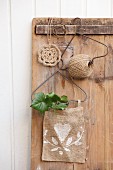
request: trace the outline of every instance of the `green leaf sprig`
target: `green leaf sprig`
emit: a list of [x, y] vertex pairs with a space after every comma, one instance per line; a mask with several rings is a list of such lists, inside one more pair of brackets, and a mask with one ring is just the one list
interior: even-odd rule
[[63, 110], [68, 107], [68, 97], [64, 95], [60, 97], [53, 92], [46, 94], [45, 94], [41, 92], [40, 92], [36, 94], [35, 93], [35, 97], [32, 102], [31, 107], [39, 111], [41, 115], [44, 115], [45, 111], [47, 111], [51, 109], [56, 110]]

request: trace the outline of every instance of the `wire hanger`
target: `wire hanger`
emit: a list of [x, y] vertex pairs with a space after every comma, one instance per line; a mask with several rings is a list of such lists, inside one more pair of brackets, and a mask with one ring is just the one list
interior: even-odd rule
[[[105, 57], [108, 53], [108, 46], [105, 44], [99, 41], [89, 37], [81, 33], [77, 32], [75, 32], [74, 36], [73, 36], [67, 45], [63, 52], [61, 56], [62, 65], [60, 68], [58, 63], [58, 67], [57, 71], [56, 71], [49, 77], [43, 82], [32, 92], [31, 99], [33, 99], [33, 96], [36, 91], [42, 86], [51, 78], [57, 73], [59, 73], [62, 77], [68, 81], [69, 81], [77, 87], [83, 92], [85, 96], [83, 100], [80, 101], [82, 102], [86, 101], [87, 97], [87, 93], [79, 86], [75, 83], [72, 77], [69, 77], [72, 79], [69, 79], [63, 75], [60, 71], [61, 70], [65, 70], [68, 68], [63, 69], [63, 62], [62, 58], [67, 49], [75, 37], [76, 35], [80, 35], [85, 37], [102, 45], [105, 47], [106, 47], [106, 53], [102, 55], [94, 57], [89, 63], [90, 65], [93, 64], [93, 63], [95, 59]], [[79, 25], [82, 25], [82, 21], [81, 18], [75, 18], [74, 21], [77, 19], [80, 19], [81, 23], [80, 21], [81, 24]], [[52, 19], [50, 20], [49, 21], [48, 27], [50, 24]], [[78, 102], [78, 100], [69, 100], [72, 101]], [[66, 29], [65, 25], [64, 28]], [[55, 28], [54, 29], [55, 31]], [[51, 37], [51, 34], [50, 35]]]
[[[62, 74], [58, 68], [56, 71], [43, 82], [33, 91], [31, 96], [31, 100], [33, 100], [33, 96], [37, 90], [41, 87], [50, 79], [54, 76], [55, 76], [55, 74], [59, 73], [64, 79], [68, 81], [72, 84], [74, 85], [81, 90], [84, 94], [84, 99], [80, 101], [82, 102], [85, 102], [87, 99], [87, 93], [79, 86], [72, 80], [74, 79], [69, 79]], [[69, 103], [72, 102], [78, 102], [78, 100], [70, 100]]]
[[[84, 94], [84, 98], [85, 99], [81, 100], [81, 102], [85, 102], [86, 101], [88, 97], [87, 98], [87, 93], [84, 91], [86, 90], [84, 90], [74, 82], [72, 76], [71, 79], [69, 79], [66, 77], [60, 72], [61, 68], [59, 70], [59, 67], [56, 71], [43, 82], [32, 92], [31, 96], [31, 100], [33, 100], [33, 96], [37, 90], [45, 84], [48, 80], [54, 76], [55, 76], [55, 74], [59, 73], [64, 79], [68, 81], [72, 84], [74, 85], [81, 90]], [[67, 44], [67, 45], [62, 54], [61, 57], [61, 59], [64, 54], [69, 45], [70, 45], [71, 41]], [[71, 100], [68, 102], [78, 102], [78, 100]], [[48, 27], [50, 23], [50, 19], [49, 22]]]

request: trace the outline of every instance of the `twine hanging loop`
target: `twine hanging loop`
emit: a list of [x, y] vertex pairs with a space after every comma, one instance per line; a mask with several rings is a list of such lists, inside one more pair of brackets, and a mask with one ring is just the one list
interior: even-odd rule
[[56, 46], [58, 45], [52, 44], [51, 39], [51, 33], [52, 29], [51, 31], [51, 25], [53, 20], [54, 19], [50, 18], [48, 20], [48, 27], [47, 38], [48, 44], [43, 46], [39, 51], [38, 54], [38, 59], [39, 63], [41, 63], [45, 66], [51, 66], [51, 67], [56, 65], [61, 59], [61, 54], [60, 49]]

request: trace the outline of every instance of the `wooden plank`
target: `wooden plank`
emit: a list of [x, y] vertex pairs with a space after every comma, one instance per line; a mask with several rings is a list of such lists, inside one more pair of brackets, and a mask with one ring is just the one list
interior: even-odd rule
[[[82, 3], [81, 6], [82, 12], [81, 17], [86, 18], [87, 18], [87, 0], [82, 0], [81, 3]], [[78, 15], [75, 16], [80, 16], [78, 12]], [[77, 7], [76, 6], [76, 8], [77, 8]]]
[[[85, 112], [85, 116], [88, 117], [89, 121], [89, 124], [87, 125], [88, 131], [88, 144], [89, 148], [87, 156], [87, 160], [86, 164], [82, 165], [76, 165], [75, 163], [75, 170], [79, 168], [82, 170], [90, 169], [91, 170], [96, 169], [100, 169], [104, 170], [104, 140], [102, 136], [104, 124], [104, 94], [103, 85], [100, 83], [96, 84], [93, 80], [91, 81], [88, 80], [82, 81], [77, 82], [77, 80], [75, 81], [87, 92], [88, 96], [88, 101], [84, 103]], [[73, 43], [74, 44], [76, 44], [75, 49], [76, 53], [86, 53], [86, 50], [88, 55], [93, 58], [96, 54], [97, 53], [102, 53], [105, 51], [104, 50], [103, 46], [97, 44], [85, 38], [82, 39], [79, 37], [77, 42], [77, 38]], [[94, 72], [92, 76], [93, 77], [100, 75], [101, 75], [102, 78], [104, 74], [104, 59], [100, 60], [102, 61], [95, 62]], [[103, 42], [104, 42], [104, 37], [102, 36], [100, 37], [96, 36], [92, 36], [92, 38], [94, 38]], [[101, 103], [99, 103], [100, 98], [101, 96]], [[78, 94], [78, 89], [76, 93]], [[101, 149], [99, 148], [100, 146], [101, 148]]]
[[50, 0], [44, 1], [46, 0], [40, 0], [42, 1], [38, 0], [36, 2], [36, 16], [39, 17], [48, 17], [46, 16], [51, 17], [60, 17], [60, 12], [61, 14], [60, 9], [61, 11], [60, 4], [61, 3], [60, 0], [53, 0], [55, 1]]
[[112, 11], [113, 4], [113, 0], [111, 0], [111, 19], [113, 16], [113, 9]]
[[[106, 85], [105, 88], [105, 134], [104, 139], [105, 137], [105, 168], [108, 170], [108, 169], [111, 170], [113, 169], [113, 108], [112, 110], [113, 104], [113, 80], [109, 81], [106, 81], [105, 84]], [[113, 36], [106, 36], [105, 39], [106, 44], [110, 45], [109, 46], [109, 55], [110, 56], [106, 57], [105, 68], [105, 74], [106, 76], [111, 75], [113, 75], [113, 56], [112, 58], [113, 52]]]
[[[14, 147], [13, 142], [13, 128], [12, 130], [13, 122], [13, 106], [12, 87], [12, 66], [11, 62], [12, 58], [11, 53], [11, 48], [10, 25], [10, 13], [9, 8], [10, 10], [10, 5], [8, 0], [3, 0], [5, 1], [0, 1], [0, 45], [0, 169], [7, 170], [14, 170], [14, 162], [13, 151]], [[6, 101], [7, 99], [7, 103]]]
[[61, 17], [73, 17], [77, 16], [82, 17], [86, 17], [85, 13], [86, 15], [86, 0], [80, 0], [75, 2], [74, 0], [69, 1], [61, 0]]
[[[99, 25], [91, 26], [92, 25], [85, 26], [87, 25], [83, 26], [85, 25], [80, 26], [70, 25], [65, 25], [65, 29], [64, 31], [64, 26], [58, 25], [56, 25], [52, 26], [54, 25], [51, 26], [52, 34], [58, 33], [56, 34], [59, 35], [64, 35], [66, 30], [66, 34], [69, 35], [75, 34], [77, 31], [77, 33], [90, 35], [94, 34], [95, 35], [106, 34], [110, 35], [108, 34], [113, 34], [113, 26], [111, 25], [104, 26], [102, 25], [103, 26]], [[42, 34], [47, 35], [48, 31], [48, 25], [36, 25], [35, 31], [36, 35], [40, 35], [38, 34], [44, 35]]]
[[[31, 136], [30, 131], [31, 133], [31, 111], [30, 107], [31, 99], [31, 20], [34, 16], [34, 4], [33, 6], [34, 1], [28, 0], [23, 1], [21, 0], [17, 1], [13, 0], [11, 0], [11, 17], [12, 39], [12, 60], [13, 78], [13, 82], [14, 104], [14, 117], [13, 115], [14, 123], [14, 128], [15, 152], [14, 156], [15, 164], [14, 169], [17, 170], [30, 170], [30, 154]], [[21, 29], [17, 26], [21, 25]]]
[[[91, 113], [91, 133], [89, 153], [89, 160], [88, 162], [89, 166], [92, 170], [95, 169], [100, 169], [104, 170], [104, 158], [105, 154], [104, 149], [104, 143], [105, 143], [103, 138], [104, 132], [104, 93], [104, 80], [102, 83], [101, 81], [97, 83], [95, 82], [89, 82], [91, 83], [90, 90], [90, 105], [91, 110], [90, 115]], [[99, 60], [100, 59], [95, 60], [94, 65], [94, 71], [92, 77], [104, 77], [104, 60], [105, 60], [104, 58]], [[103, 54], [105, 49], [103, 49], [105, 48], [97, 43], [93, 42], [89, 45], [90, 55], [90, 56], [94, 57], [96, 55]], [[96, 39], [104, 43], [104, 36], [92, 36]], [[100, 101], [101, 98], [101, 103]]]
[[[87, 18], [88, 19], [81, 18], [83, 19], [77, 18], [66, 18], [62, 20], [61, 18], [54, 18], [52, 22], [51, 29], [52, 27], [52, 34], [55, 34], [55, 31], [58, 34], [64, 34], [66, 29], [66, 34], [75, 34], [75, 30], [76, 32], [80, 32], [82, 34], [113, 34], [113, 20], [112, 18], [110, 19], [107, 18], [102, 20], [102, 19], [97, 18], [93, 19]], [[35, 32], [37, 35], [40, 34], [47, 34], [48, 28], [48, 18], [39, 18], [37, 19], [36, 20], [36, 25]], [[65, 24], [65, 28], [64, 26]]]
[[[81, 18], [81, 21], [80, 18], [76, 18], [76, 17], [74, 18], [53, 18], [53, 21], [52, 21], [55, 26], [56, 23], [56, 25], [60, 24], [71, 25], [80, 25], [82, 21], [82, 25], [85, 25], [83, 26], [88, 25], [86, 26], [90, 25], [94, 26], [98, 25], [102, 25], [100, 26], [105, 25], [103, 26], [107, 25], [105, 26], [109, 25], [113, 25], [113, 18], [101, 18], [103, 19], [99, 18]], [[48, 25], [48, 20], [47, 16], [46, 18], [42, 18], [38, 17], [40, 18], [34, 18], [36, 25]]]
[[[87, 40], [84, 38], [76, 36], [72, 43], [72, 46], [74, 46], [74, 55], [80, 54], [81, 53], [85, 54], [86, 50], [85, 52], [86, 49], [88, 51], [86, 43], [87, 43]], [[81, 100], [84, 99], [85, 96], [84, 95], [76, 86], [75, 88], [73, 84], [73, 87], [69, 89], [69, 92], [68, 97], [70, 93], [72, 97], [71, 98], [76, 100], [79, 99]], [[81, 82], [81, 80], [75, 80], [75, 83], [80, 86], [80, 87], [84, 89], [88, 96], [89, 97], [90, 88], [88, 79], [85, 79], [85, 80]], [[74, 163], [74, 169], [72, 170], [85, 170], [86, 168], [86, 166], [87, 162], [84, 164], [80, 164]], [[86, 121], [87, 109], [89, 104], [88, 101], [84, 101], [86, 102], [82, 103], [82, 105], [84, 108], [84, 115]], [[70, 40], [71, 36], [68, 36], [68, 41]], [[87, 139], [87, 142], [86, 140], [88, 146], [89, 142]], [[67, 90], [67, 89], [68, 87], [66, 88], [65, 86], [66, 89], [64, 90]], [[67, 91], [66, 91], [66, 95], [67, 93]], [[86, 151], [87, 153], [87, 150]]]
[[101, 0], [97, 1], [99, 0], [92, 0], [94, 1], [87, 0], [87, 17], [95, 18], [96, 17], [104, 18], [105, 17], [110, 18], [111, 17], [112, 5], [111, 7], [112, 3], [111, 5], [111, 0], [108, 0], [106, 1], [104, 0], [105, 1]]

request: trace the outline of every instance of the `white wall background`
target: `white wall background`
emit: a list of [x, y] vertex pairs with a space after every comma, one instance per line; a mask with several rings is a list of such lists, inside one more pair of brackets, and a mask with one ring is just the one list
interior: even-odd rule
[[0, 170], [30, 170], [30, 155], [31, 133], [31, 112], [30, 108], [31, 82], [31, 60], [32, 56], [31, 47], [32, 43], [31, 40], [31, 36], [32, 18], [35, 17], [94, 17], [92, 18], [98, 17], [102, 18], [106, 17], [113, 17], [113, 0], [0, 0]]

